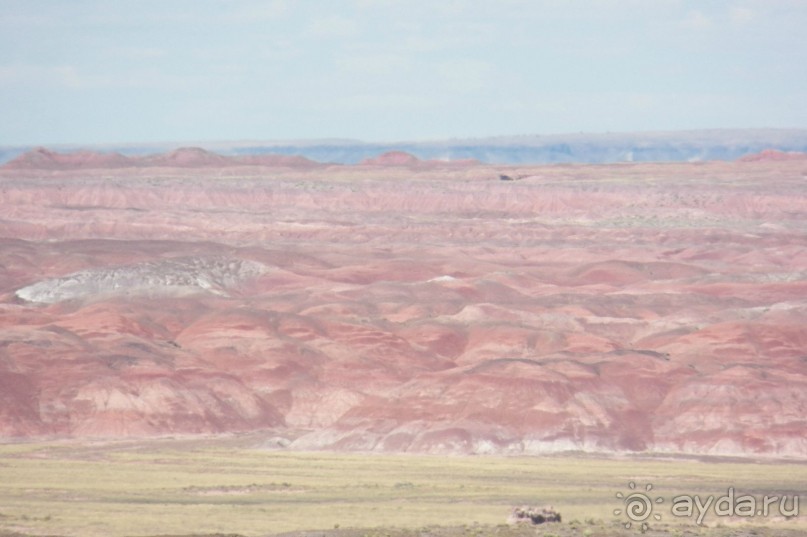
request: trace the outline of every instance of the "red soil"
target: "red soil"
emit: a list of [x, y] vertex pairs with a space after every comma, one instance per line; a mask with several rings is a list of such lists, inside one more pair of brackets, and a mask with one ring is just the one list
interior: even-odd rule
[[[803, 161], [653, 165], [443, 168], [370, 166], [266, 169], [195, 150], [180, 150], [150, 166], [93, 170], [73, 156], [67, 171], [59, 157], [42, 151], [25, 158], [43, 161], [36, 170], [13, 165], [0, 170], [0, 436], [126, 436], [266, 430], [269, 437], [286, 436], [296, 448], [482, 453], [532, 453], [569, 449], [807, 456], [807, 256]], [[234, 277], [225, 262], [220, 276], [172, 274], [159, 284], [137, 280], [133, 267], [170, 267], [178, 259], [250, 261], [266, 269], [246, 278]], [[70, 291], [72, 298], [42, 304], [25, 299], [55, 297]], [[524, 178], [516, 182], [499, 181], [499, 172]]]

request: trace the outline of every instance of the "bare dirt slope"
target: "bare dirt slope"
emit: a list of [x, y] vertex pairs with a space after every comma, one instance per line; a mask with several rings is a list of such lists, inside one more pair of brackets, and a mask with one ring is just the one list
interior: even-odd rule
[[129, 436], [255, 430], [271, 431], [271, 445], [315, 449], [482, 453], [531, 453], [572, 449], [807, 456], [807, 164], [801, 160], [724, 163], [522, 167], [448, 166], [389, 157], [357, 166], [300, 166], [298, 162], [226, 162], [185, 151], [151, 165], [106, 167], [13, 165], [0, 170], [0, 436]]

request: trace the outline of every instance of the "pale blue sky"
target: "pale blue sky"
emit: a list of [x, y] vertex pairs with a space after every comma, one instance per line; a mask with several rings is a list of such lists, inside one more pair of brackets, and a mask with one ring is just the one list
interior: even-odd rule
[[307, 139], [339, 137], [376, 141], [418, 140], [517, 134], [765, 127], [807, 128], [807, 0], [467, 0], [463, 1], [417, 0], [0, 0], [0, 144], [108, 143], [170, 141]]

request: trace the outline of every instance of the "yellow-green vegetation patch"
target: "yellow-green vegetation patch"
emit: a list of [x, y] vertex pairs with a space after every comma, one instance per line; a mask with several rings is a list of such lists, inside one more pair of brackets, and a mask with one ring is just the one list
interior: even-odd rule
[[[670, 499], [680, 495], [720, 495], [730, 487], [747, 494], [805, 495], [807, 464], [779, 462], [701, 462], [693, 460], [622, 459], [585, 456], [509, 457], [444, 457], [420, 455], [379, 455], [268, 451], [251, 447], [248, 441], [204, 440], [125, 442], [98, 444], [60, 443], [0, 445], [0, 531], [45, 535], [118, 536], [241, 534], [249, 537], [283, 532], [345, 528], [406, 528], [474, 526], [492, 529], [503, 523], [514, 505], [553, 505], [563, 516], [564, 522], [556, 527], [575, 535], [623, 522], [613, 511], [622, 505], [615, 495], [631, 491], [630, 482], [640, 490], [652, 483], [652, 494]], [[801, 517], [785, 520], [755, 518], [753, 523], [789, 529], [805, 529]], [[667, 510], [664, 524], [676, 524], [687, 530], [699, 529], [691, 519], [674, 519]], [[737, 522], [712, 518], [709, 525]]]

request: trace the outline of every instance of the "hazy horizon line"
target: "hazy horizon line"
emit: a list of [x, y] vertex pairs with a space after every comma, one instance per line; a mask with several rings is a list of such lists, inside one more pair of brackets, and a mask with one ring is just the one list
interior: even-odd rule
[[790, 133], [798, 135], [807, 135], [807, 127], [710, 127], [710, 128], [634, 130], [619, 131], [615, 130], [599, 131], [569, 131], [561, 132], [497, 134], [469, 136], [430, 137], [407, 139], [370, 139], [349, 137], [271, 138], [250, 138], [184, 139], [166, 139], [90, 142], [25, 142], [10, 144], [0, 144], [4, 149], [25, 149], [41, 147], [48, 148], [111, 147], [185, 145], [225, 144], [231, 147], [238, 147], [254, 144], [289, 145], [331, 145], [350, 144], [373, 145], [418, 144], [517, 139], [538, 138], [610, 137], [615, 136], [661, 136], [714, 133]]

